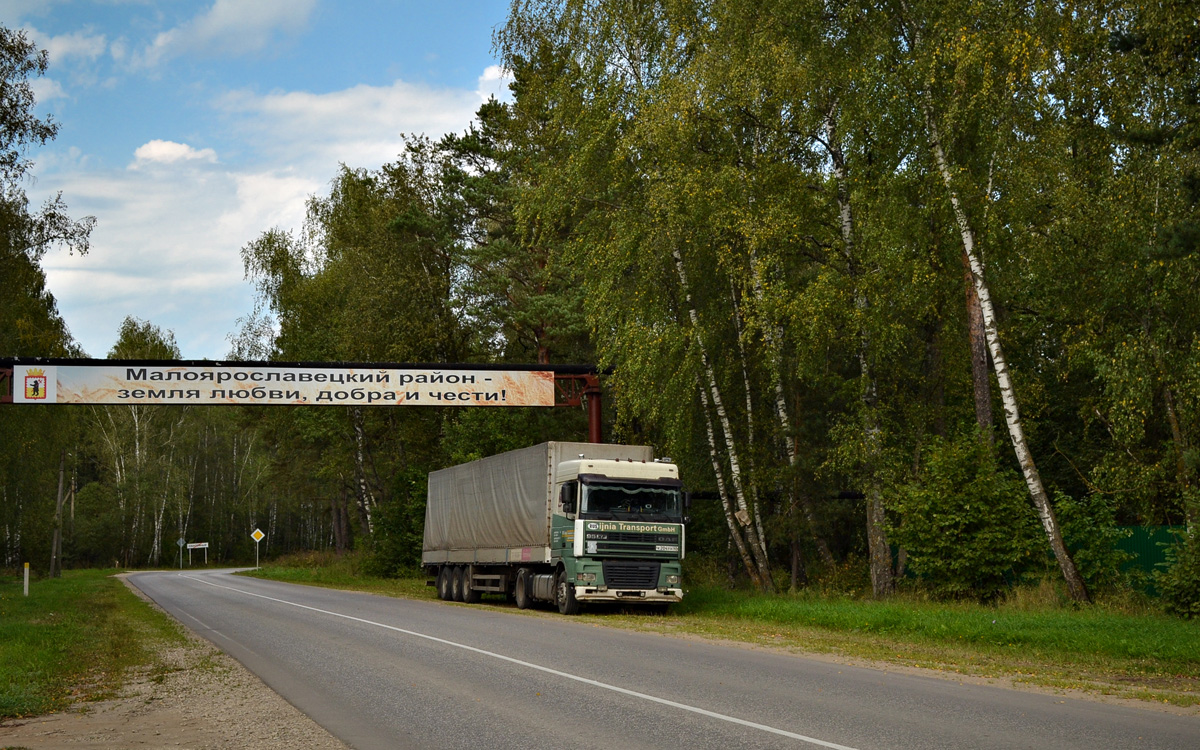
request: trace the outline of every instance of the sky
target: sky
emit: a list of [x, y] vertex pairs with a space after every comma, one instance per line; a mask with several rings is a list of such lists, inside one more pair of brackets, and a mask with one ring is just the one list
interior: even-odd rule
[[132, 316], [173, 332], [185, 359], [224, 359], [231, 349], [230, 340], [254, 306], [254, 287], [245, 277], [240, 250], [268, 229], [298, 230], [308, 196], [325, 194], [340, 165], [374, 170], [398, 157], [404, 134], [440, 135], [466, 130], [479, 106], [490, 96], [507, 99], [507, 81], [492, 50], [492, 32], [505, 21], [509, 0], [90, 0], [0, 0], [0, 26], [21, 30], [50, 56], [47, 74], [33, 81], [39, 117], [49, 116], [61, 127], [55, 140], [26, 153], [35, 163], [25, 188], [34, 206], [60, 191], [72, 218], [97, 218], [87, 255], [52, 250], [41, 262], [62, 318], [89, 357], [106, 357], [126, 316]]

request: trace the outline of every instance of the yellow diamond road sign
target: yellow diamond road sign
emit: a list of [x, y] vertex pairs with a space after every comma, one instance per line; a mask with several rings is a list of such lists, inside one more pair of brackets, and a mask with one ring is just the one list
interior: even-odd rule
[[266, 536], [261, 530], [256, 528], [254, 532], [251, 535], [255, 542], [260, 542]]

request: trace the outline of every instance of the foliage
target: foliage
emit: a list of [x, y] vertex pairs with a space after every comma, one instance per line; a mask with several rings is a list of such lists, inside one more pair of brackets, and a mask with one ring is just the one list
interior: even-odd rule
[[[0, 27], [0, 285], [0, 354], [7, 356], [42, 357], [79, 356], [79, 352], [58, 312], [56, 301], [48, 290], [41, 261], [47, 251], [58, 245], [85, 254], [94, 219], [70, 220], [60, 195], [53, 198], [37, 210], [31, 209], [22, 184], [34, 166], [25, 156], [27, 148], [45, 143], [57, 134], [57, 123], [36, 117], [32, 79], [45, 74], [49, 56], [28, 39], [27, 32]], [[10, 437], [0, 463], [0, 565], [14, 565], [24, 560], [49, 561], [59, 458], [74, 451], [78, 410], [69, 409], [44, 410], [0, 407], [0, 430]]]
[[1054, 505], [1063, 529], [1064, 538], [1083, 577], [1091, 590], [1112, 590], [1129, 586], [1129, 581], [1120, 567], [1132, 557], [1118, 548], [1119, 541], [1130, 536], [1131, 532], [1118, 527], [1115, 517], [1115, 503], [1108, 497], [1094, 493], [1078, 500], [1063, 494], [1057, 495]]
[[383, 577], [400, 577], [420, 569], [425, 513], [426, 475], [418, 470], [410, 470], [396, 479], [396, 486], [388, 503], [380, 507], [376, 517], [373, 533], [366, 545], [367, 549], [362, 564], [363, 573]]
[[1164, 571], [1156, 571], [1155, 578], [1156, 585], [1161, 593], [1164, 608], [1170, 613], [1186, 619], [1200, 617], [1200, 541], [1195, 533], [1185, 533], [1179, 541], [1167, 549], [1168, 565]]
[[909, 568], [931, 592], [942, 598], [974, 598], [985, 601], [995, 599], [1034, 563], [1038, 532], [1033, 516], [1026, 511], [1027, 501], [1022, 481], [1010, 470], [999, 465], [992, 447], [977, 433], [968, 432], [952, 439], [933, 439], [923, 453], [919, 480], [903, 488], [891, 509], [900, 519], [892, 530], [891, 539], [907, 551]]

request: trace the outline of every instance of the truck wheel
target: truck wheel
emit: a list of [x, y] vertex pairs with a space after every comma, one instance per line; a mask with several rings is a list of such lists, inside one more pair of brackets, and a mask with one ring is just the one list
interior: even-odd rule
[[451, 587], [450, 580], [451, 568], [444, 565], [440, 567], [436, 587], [438, 598], [444, 601], [451, 601]]
[[463, 597], [462, 583], [463, 581], [463, 568], [460, 566], [455, 566], [451, 571], [450, 575], [451, 591], [451, 600], [457, 602], [463, 602]]
[[479, 602], [481, 598], [481, 592], [472, 586], [473, 578], [473, 566], [464, 566], [462, 569], [462, 582], [461, 586], [462, 594], [462, 602], [470, 604], [475, 604]]
[[517, 573], [514, 588], [514, 597], [516, 605], [518, 609], [528, 609], [532, 602], [529, 590], [529, 572], [527, 568], [520, 568]]
[[560, 570], [556, 580], [556, 603], [560, 613], [566, 615], [575, 615], [579, 613], [580, 609], [580, 605], [575, 596], [574, 585], [567, 581], [565, 570]]

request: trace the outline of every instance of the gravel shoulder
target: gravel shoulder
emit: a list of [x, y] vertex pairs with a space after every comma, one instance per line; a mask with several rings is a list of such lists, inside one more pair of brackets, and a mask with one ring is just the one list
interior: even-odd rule
[[278, 695], [242, 665], [206, 641], [188, 632], [185, 646], [164, 647], [159, 653], [159, 665], [131, 675], [117, 696], [108, 700], [78, 704], [64, 712], [0, 723], [0, 748], [26, 748], [30, 750], [111, 750], [130, 748], [188, 748], [196, 750], [274, 750], [291, 746], [320, 750], [344, 750], [348, 747]]

